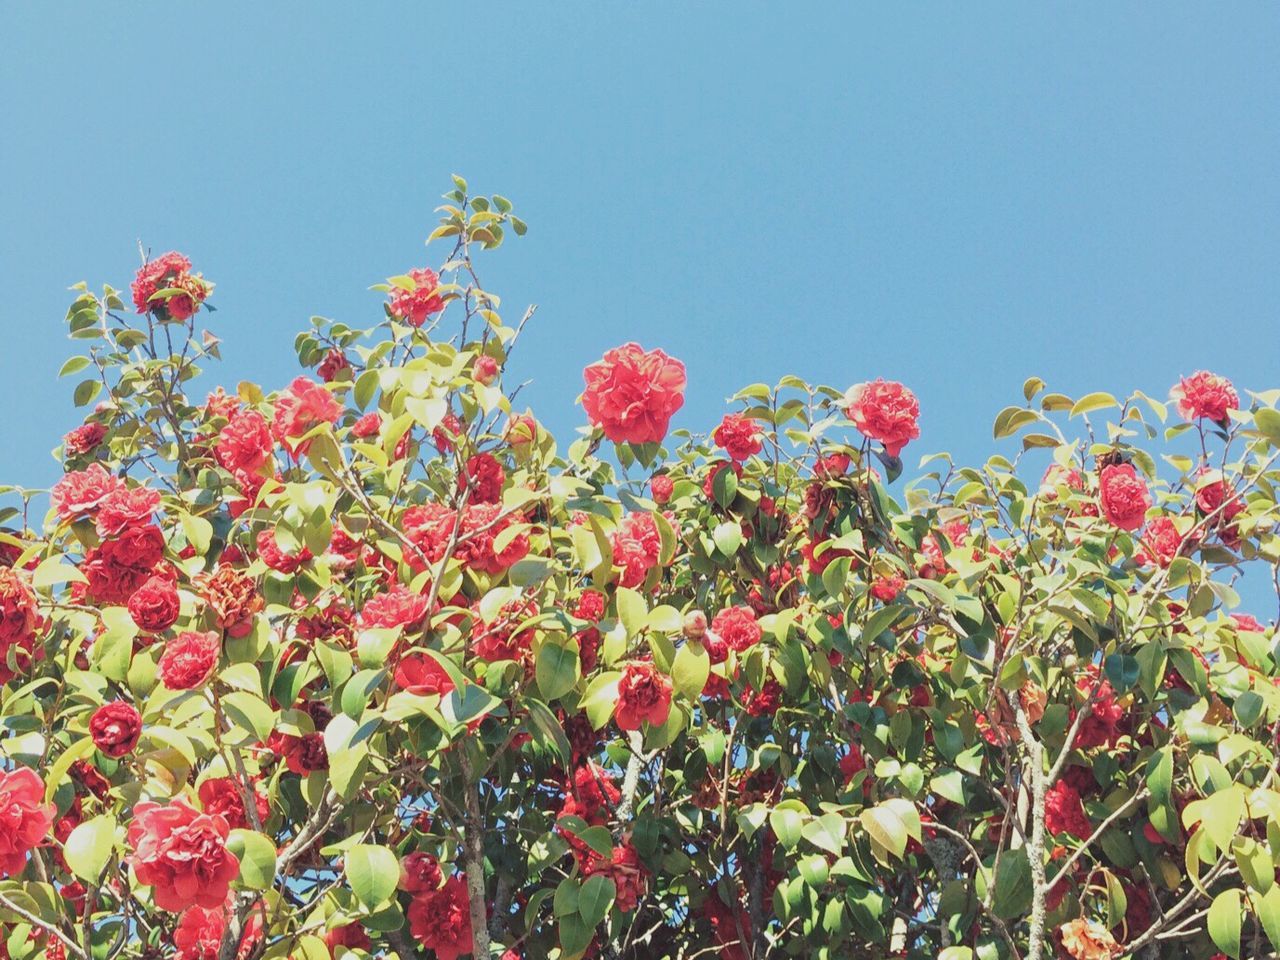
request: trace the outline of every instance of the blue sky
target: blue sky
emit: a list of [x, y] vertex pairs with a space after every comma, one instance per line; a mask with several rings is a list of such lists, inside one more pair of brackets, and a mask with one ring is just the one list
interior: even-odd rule
[[73, 281], [126, 286], [137, 264], [137, 244], [185, 251], [217, 286], [212, 328], [226, 343], [219, 381], [282, 385], [295, 374], [291, 338], [316, 313], [361, 326], [381, 310], [368, 284], [441, 257], [421, 246], [451, 172], [512, 198], [531, 231], [489, 259], [482, 274], [515, 314], [528, 301], [541, 307], [516, 367], [541, 418], [562, 435], [580, 422], [580, 369], [609, 347], [630, 339], [666, 349], [689, 365], [689, 399], [675, 425], [707, 429], [737, 386], [790, 373], [841, 387], [880, 375], [905, 381], [921, 396], [923, 435], [908, 454], [948, 449], [970, 462], [991, 452], [990, 421], [1033, 373], [1066, 393], [1137, 388], [1162, 397], [1179, 374], [1207, 366], [1257, 390], [1279, 385], [1280, 114], [1275, 105], [1280, 21], [1272, 6], [770, 4], [738, 3], [192, 4], [6, 4], [0, 12], [0, 267], [5, 480], [47, 486], [59, 472], [48, 451], [78, 418], [57, 369], [70, 348], [62, 321]]

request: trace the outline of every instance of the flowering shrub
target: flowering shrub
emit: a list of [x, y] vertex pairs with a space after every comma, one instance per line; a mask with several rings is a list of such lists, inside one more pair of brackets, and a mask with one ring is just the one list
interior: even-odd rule
[[1246, 393], [1203, 371], [1173, 386], [1170, 405], [1143, 395], [1064, 397], [1036, 379], [996, 418], [995, 438], [1021, 447], [971, 468], [934, 454], [910, 483], [900, 477], [927, 413], [907, 386], [875, 377], [844, 390], [790, 378], [744, 387], [721, 419], [672, 432], [696, 367], [628, 342], [583, 371], [585, 427], [564, 443], [514, 404], [502, 378], [533, 311], [513, 323], [479, 279], [477, 257], [525, 228], [505, 198], [473, 196], [458, 178], [431, 239], [449, 247], [431, 264], [388, 279], [382, 319], [362, 329], [316, 317], [295, 343], [304, 372], [276, 391], [249, 383], [196, 396], [193, 382], [236, 325], [206, 318], [214, 288], [178, 253], [145, 263], [132, 286], [133, 313], [116, 290], [79, 288], [67, 318], [80, 352], [63, 367], [87, 416], [62, 442], [64, 474], [49, 495], [14, 489], [0, 538], [0, 923], [5, 957], [179, 960], [392, 958], [938, 958], [945, 960], [1258, 957], [1280, 946], [1280, 788], [1277, 782], [1280, 678], [1273, 627], [1239, 610], [1239, 577], [1279, 584], [1280, 391]]

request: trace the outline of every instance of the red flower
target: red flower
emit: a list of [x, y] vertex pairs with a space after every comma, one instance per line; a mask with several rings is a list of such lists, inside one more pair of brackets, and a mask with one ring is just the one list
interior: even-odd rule
[[305, 546], [301, 546], [297, 553], [289, 553], [283, 550], [277, 542], [274, 529], [267, 529], [259, 532], [256, 538], [256, 546], [258, 555], [269, 568], [285, 574], [293, 574], [304, 563], [312, 559], [311, 553]]
[[1228, 419], [1228, 410], [1239, 409], [1239, 397], [1229, 379], [1205, 371], [1200, 371], [1182, 379], [1170, 390], [1170, 398], [1175, 404], [1180, 415], [1187, 420], [1207, 419], [1224, 424]]
[[615, 847], [609, 860], [602, 857], [590, 850], [581, 866], [584, 878], [601, 873], [614, 881], [616, 892], [616, 907], [625, 913], [635, 909], [647, 886], [648, 872], [642, 864], [637, 852], [629, 842]]
[[[210, 909], [194, 905], [183, 911], [173, 935], [173, 944], [178, 949], [173, 960], [217, 960], [223, 935], [227, 924], [227, 905]], [[263, 923], [262, 908], [255, 907], [246, 921], [236, 955], [241, 960], [251, 955], [263, 938]]]
[[650, 481], [650, 489], [654, 501], [660, 505], [666, 504], [670, 499], [673, 493], [674, 483], [670, 477], [664, 474], [660, 474], [652, 477]]
[[598, 591], [589, 589], [583, 591], [578, 599], [573, 612], [574, 616], [579, 619], [594, 622], [601, 620], [604, 614], [605, 606], [605, 596]]
[[445, 307], [439, 291], [439, 278], [435, 271], [428, 268], [410, 270], [407, 275], [414, 287], [410, 291], [396, 285], [390, 292], [388, 308], [391, 314], [414, 327], [420, 327], [429, 315], [440, 312]]
[[194, 905], [210, 909], [221, 908], [227, 896], [230, 883], [238, 875], [239, 861], [225, 846], [230, 827], [222, 816], [199, 813], [181, 797], [163, 806], [147, 800], [138, 802], [134, 809], [134, 818], [127, 832], [128, 859], [139, 884], [153, 887], [153, 900], [162, 908], [176, 913]]
[[[247, 829], [251, 827], [251, 821], [246, 811], [243, 788], [231, 777], [210, 777], [201, 782], [198, 789], [198, 795], [205, 814], [223, 816], [231, 829]], [[259, 823], [265, 823], [270, 811], [268, 798], [262, 793], [254, 789], [253, 798]]]
[[268, 423], [264, 416], [255, 410], [247, 409], [233, 413], [227, 424], [221, 429], [214, 451], [218, 463], [236, 476], [257, 472], [272, 456], [273, 442]]
[[162, 532], [154, 524], [126, 528], [118, 537], [103, 542], [97, 547], [87, 552], [81, 568], [87, 579], [86, 594], [101, 603], [123, 604], [155, 574], [163, 555], [164, 541]]
[[713, 437], [714, 442], [726, 451], [734, 461], [744, 461], [750, 457], [760, 453], [763, 447], [761, 428], [757, 421], [740, 414], [732, 413], [724, 416], [721, 423], [714, 432]]
[[759, 642], [762, 636], [762, 630], [756, 619], [755, 613], [751, 608], [742, 606], [724, 608], [716, 614], [711, 624], [711, 629], [726, 642], [729, 648], [740, 653]]
[[569, 790], [557, 817], [576, 816], [593, 825], [605, 825], [614, 809], [620, 801], [622, 795], [613, 780], [603, 768], [593, 762], [589, 762], [577, 768], [574, 772]]
[[650, 569], [658, 565], [661, 554], [661, 538], [653, 514], [637, 513], [624, 516], [610, 537], [612, 549], [612, 561], [614, 566], [621, 568], [620, 586], [632, 588], [644, 583]]
[[1138, 530], [1145, 521], [1145, 513], [1153, 502], [1144, 481], [1139, 477], [1131, 464], [1112, 464], [1103, 468], [1100, 477], [1100, 502], [1104, 517], [1115, 526], [1126, 531]]
[[[178, 252], [169, 252], [143, 265], [139, 270], [131, 286], [132, 296], [137, 313], [144, 314], [153, 311], [161, 311], [172, 319], [187, 320], [212, 291], [212, 285], [197, 274], [191, 274], [191, 260]], [[161, 290], [175, 291], [164, 296], [152, 299]]]
[[1045, 799], [1046, 809], [1046, 829], [1053, 834], [1068, 834], [1085, 840], [1091, 833], [1090, 823], [1084, 811], [1080, 795], [1074, 787], [1065, 780], [1060, 780], [1047, 791]]
[[468, 503], [496, 503], [501, 500], [505, 473], [500, 463], [490, 454], [481, 453], [471, 456], [466, 462], [463, 472], [458, 481], [459, 492], [469, 489], [467, 496]]
[[919, 404], [914, 394], [902, 384], [878, 379], [852, 387], [847, 396], [846, 415], [864, 435], [883, 444], [887, 455], [896, 457], [908, 442], [919, 437]]
[[80, 456], [88, 453], [97, 447], [106, 434], [106, 428], [103, 424], [96, 422], [89, 422], [68, 432], [63, 438], [63, 445], [64, 453], [68, 456]]
[[272, 734], [266, 745], [285, 760], [287, 768], [293, 773], [304, 776], [314, 771], [327, 769], [329, 764], [328, 756], [322, 733], [314, 732], [299, 736], [290, 735], [277, 732]]
[[870, 588], [872, 595], [883, 603], [890, 603], [894, 601], [905, 587], [905, 579], [897, 573], [885, 576], [877, 577], [872, 583]]
[[407, 912], [411, 935], [428, 949], [433, 950], [437, 960], [456, 960], [460, 955], [469, 954], [472, 949], [472, 933], [470, 913], [470, 900], [464, 881], [456, 876], [451, 876], [439, 890], [425, 892], [414, 897]]
[[226, 563], [220, 563], [213, 572], [201, 575], [197, 581], [201, 597], [214, 615], [217, 626], [233, 638], [243, 637], [252, 630], [254, 617], [264, 609], [264, 601], [253, 578]]
[[328, 351], [317, 369], [317, 373], [324, 382], [332, 382], [341, 372], [351, 370], [351, 365], [343, 352], [340, 348], [334, 347]]
[[131, 753], [136, 746], [142, 729], [141, 716], [135, 707], [123, 701], [115, 701], [106, 704], [96, 710], [89, 720], [89, 731], [96, 747], [106, 756], [117, 759]]
[[44, 803], [45, 785], [39, 776], [29, 768], [21, 767], [16, 769], [0, 772], [0, 876], [8, 877], [19, 873], [24, 867], [29, 851], [45, 839], [53, 822], [56, 808], [53, 803]]
[[350, 923], [332, 929], [326, 932], [323, 938], [325, 944], [329, 949], [332, 957], [338, 957], [342, 953], [335, 948], [342, 947], [363, 950], [367, 952], [372, 950], [371, 941], [361, 925], [357, 923]]
[[129, 488], [121, 485], [111, 492], [100, 504], [96, 518], [96, 529], [99, 536], [104, 539], [122, 534], [127, 528], [149, 523], [160, 502], [159, 492], [143, 486]]
[[670, 678], [659, 672], [651, 662], [633, 661], [625, 665], [618, 686], [618, 698], [615, 710], [615, 721], [621, 730], [638, 730], [643, 722], [648, 722], [651, 726], [660, 727], [667, 721], [671, 705], [672, 685]]
[[211, 632], [198, 632], [184, 631], [166, 644], [158, 664], [159, 676], [168, 690], [181, 690], [192, 689], [201, 685], [211, 676], [217, 665], [221, 650], [221, 642], [218, 634]]
[[352, 436], [361, 439], [366, 439], [377, 435], [381, 428], [382, 418], [378, 412], [374, 411], [365, 414], [356, 420], [350, 429]]
[[275, 402], [272, 426], [273, 435], [295, 458], [305, 454], [310, 445], [311, 440], [301, 441], [297, 440], [319, 423], [335, 423], [342, 414], [342, 407], [328, 390], [305, 377], [298, 377], [293, 380], [287, 391], [278, 396]]
[[398, 889], [411, 894], [416, 894], [434, 891], [440, 888], [444, 879], [437, 858], [426, 852], [415, 851], [408, 854], [401, 862], [401, 872]]
[[537, 614], [536, 604], [531, 600], [512, 600], [503, 605], [491, 621], [482, 621], [477, 617], [471, 628], [471, 647], [475, 655], [488, 662], [504, 660], [521, 660], [529, 653], [533, 635], [531, 630], [522, 629], [523, 625]]
[[474, 361], [472, 367], [472, 375], [474, 380], [485, 385], [490, 385], [497, 379], [499, 372], [499, 367], [495, 359], [486, 355], [479, 355]]
[[469, 538], [457, 548], [456, 554], [460, 560], [475, 570], [490, 574], [499, 574], [524, 558], [530, 549], [528, 537], [524, 532], [519, 533], [506, 544], [501, 551], [495, 551], [494, 540], [506, 529], [514, 524], [522, 524], [526, 522], [524, 517], [518, 514], [503, 514], [503, 510], [499, 504], [474, 504], [467, 507], [463, 513], [462, 534]]
[[1178, 556], [1183, 547], [1184, 539], [1173, 519], [1165, 515], [1154, 519], [1147, 525], [1138, 553], [1139, 559], [1145, 563], [1166, 567]]
[[636, 342], [606, 351], [602, 360], [588, 366], [584, 369], [585, 390], [581, 399], [590, 423], [602, 428], [606, 437], [616, 443], [656, 443], [664, 439], [671, 418], [682, 406], [686, 380], [685, 366], [659, 349], [646, 353]]
[[41, 623], [35, 595], [24, 579], [10, 567], [0, 567], [0, 668], [4, 663], [4, 655], [10, 647], [17, 645], [29, 648]]
[[108, 472], [101, 464], [93, 463], [84, 470], [67, 473], [55, 484], [50, 493], [51, 502], [61, 520], [71, 520], [95, 510], [122, 484], [118, 478]]
[[455, 688], [455, 684], [443, 666], [433, 656], [422, 654], [416, 654], [404, 657], [397, 665], [394, 678], [396, 683], [400, 688], [417, 695], [446, 695]]
[[396, 585], [388, 592], [373, 595], [366, 602], [361, 612], [360, 617], [363, 626], [370, 628], [415, 628], [423, 625], [428, 613], [428, 597], [412, 592], [400, 585]]
[[781, 704], [783, 689], [777, 681], [771, 677], [766, 679], [760, 691], [756, 691], [748, 686], [743, 695], [743, 702], [745, 711], [752, 716], [774, 715]]

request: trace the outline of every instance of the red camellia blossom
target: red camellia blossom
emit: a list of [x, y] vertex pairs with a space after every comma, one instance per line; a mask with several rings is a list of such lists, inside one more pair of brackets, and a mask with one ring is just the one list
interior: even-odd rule
[[293, 379], [288, 389], [275, 400], [271, 433], [295, 457], [302, 457], [310, 447], [311, 440], [301, 441], [297, 439], [320, 423], [335, 423], [342, 414], [342, 407], [328, 390], [303, 376]]
[[274, 446], [270, 427], [265, 417], [256, 410], [246, 409], [233, 414], [225, 427], [220, 431], [214, 451], [218, 463], [237, 477], [258, 471], [271, 457]]
[[400, 585], [396, 585], [390, 591], [372, 596], [366, 602], [360, 614], [361, 623], [366, 627], [375, 628], [390, 628], [403, 627], [407, 629], [422, 626], [429, 612], [428, 597], [411, 591]]
[[614, 847], [610, 858], [606, 859], [590, 851], [582, 863], [582, 871], [585, 878], [601, 873], [613, 880], [616, 890], [616, 907], [625, 913], [635, 909], [641, 896], [647, 887], [648, 872], [641, 862], [638, 854], [630, 842]]
[[714, 432], [713, 439], [734, 461], [744, 461], [750, 457], [760, 453], [763, 448], [762, 431], [758, 422], [740, 414], [732, 413], [724, 416], [721, 423]]
[[486, 355], [479, 355], [474, 361], [472, 367], [472, 375], [475, 380], [485, 385], [491, 385], [496, 379], [499, 373], [499, 366], [495, 359]]
[[525, 517], [516, 513], [505, 513], [502, 507], [496, 504], [470, 504], [464, 511], [462, 523], [462, 533], [467, 539], [459, 545], [456, 555], [463, 563], [478, 571], [498, 575], [528, 555], [529, 543], [528, 535], [522, 532], [511, 538], [501, 550], [495, 550], [495, 540], [508, 527], [525, 523]]
[[411, 894], [415, 894], [434, 891], [441, 887], [444, 879], [437, 857], [425, 852], [415, 851], [405, 856], [401, 863], [401, 873], [398, 885], [400, 890]]
[[653, 664], [645, 661], [631, 661], [626, 664], [618, 684], [618, 698], [615, 710], [615, 721], [621, 730], [638, 730], [645, 721], [652, 726], [659, 727], [666, 722], [669, 714], [673, 689], [671, 679], [658, 671]]
[[1139, 529], [1145, 523], [1145, 513], [1152, 503], [1152, 499], [1145, 483], [1131, 464], [1122, 463], [1105, 466], [1100, 475], [1100, 500], [1102, 512], [1106, 520], [1122, 530], [1131, 531]]
[[1184, 538], [1173, 518], [1163, 516], [1154, 519], [1147, 526], [1139, 548], [1139, 558], [1145, 563], [1163, 567], [1167, 567], [1180, 553], [1184, 544]]
[[903, 577], [897, 574], [878, 577], [872, 582], [870, 590], [874, 597], [884, 603], [890, 603], [894, 601], [905, 587], [905, 581]]
[[330, 929], [324, 934], [323, 941], [330, 951], [331, 956], [336, 957], [342, 955], [337, 948], [342, 947], [367, 951], [372, 950], [371, 941], [361, 925], [357, 923], [351, 923]]
[[658, 565], [661, 554], [661, 538], [654, 515], [646, 513], [634, 513], [624, 517], [610, 537], [613, 565], [622, 569], [618, 585], [632, 589], [644, 582], [650, 569]]
[[254, 617], [264, 609], [264, 601], [253, 578], [226, 563], [221, 563], [213, 572], [201, 575], [197, 580], [200, 596], [214, 615], [217, 626], [233, 638], [243, 637], [252, 631]]
[[104, 539], [119, 535], [130, 527], [148, 523], [160, 504], [159, 492], [143, 486], [129, 488], [122, 485], [113, 490], [101, 503], [96, 514], [96, 529], [99, 536]]
[[324, 382], [328, 383], [337, 379], [342, 372], [351, 370], [351, 365], [343, 351], [336, 347], [329, 350], [317, 368], [317, 374]]
[[460, 491], [467, 491], [467, 500], [471, 503], [496, 503], [501, 500], [505, 475], [502, 465], [490, 454], [481, 453], [469, 457], [464, 467], [463, 476], [459, 477], [458, 485]]
[[722, 609], [716, 614], [711, 625], [711, 630], [724, 640], [731, 649], [741, 653], [760, 641], [763, 632], [751, 607], [735, 606]]
[[1187, 420], [1207, 419], [1219, 423], [1225, 423], [1228, 419], [1228, 411], [1239, 408], [1239, 397], [1229, 379], [1205, 371], [1200, 371], [1182, 379], [1171, 389], [1170, 397], [1182, 417]]
[[654, 501], [661, 506], [668, 503], [673, 493], [674, 483], [670, 477], [664, 474], [660, 474], [652, 477], [650, 481], [650, 490]]
[[256, 537], [256, 546], [258, 555], [269, 568], [285, 574], [291, 574], [297, 571], [303, 564], [312, 559], [310, 550], [301, 545], [297, 553], [290, 553], [279, 547], [274, 530], [267, 529], [259, 532]]
[[166, 644], [158, 664], [159, 675], [166, 688], [173, 690], [192, 689], [204, 683], [211, 675], [216, 667], [221, 651], [221, 641], [217, 633], [184, 631]]
[[15, 645], [29, 649], [41, 622], [35, 594], [21, 575], [9, 567], [0, 567], [0, 667], [2, 667], [8, 650]]
[[1111, 960], [1122, 955], [1125, 951], [1105, 928], [1084, 918], [1076, 918], [1064, 924], [1058, 934], [1062, 949], [1070, 960]]
[[1060, 780], [1047, 791], [1045, 800], [1046, 810], [1045, 826], [1051, 834], [1066, 834], [1085, 840], [1091, 832], [1090, 823], [1084, 811], [1080, 795], [1074, 787], [1066, 780]]
[[[211, 815], [218, 815], [224, 817], [231, 829], [247, 829], [253, 826], [246, 810], [242, 785], [229, 777], [210, 777], [201, 782], [198, 789], [198, 796], [205, 813]], [[255, 789], [253, 795], [258, 822], [263, 824], [269, 815], [270, 809], [269, 801], [265, 794]]]
[[412, 283], [412, 290], [397, 285], [390, 291], [388, 309], [391, 314], [414, 327], [420, 327], [430, 315], [440, 312], [444, 305], [439, 289], [439, 278], [436, 272], [428, 268], [411, 269], [406, 275]]
[[443, 666], [433, 657], [423, 654], [415, 654], [402, 658], [396, 667], [394, 677], [397, 686], [411, 693], [422, 696], [431, 695], [446, 695], [455, 688], [455, 684]]
[[596, 763], [588, 762], [575, 770], [558, 817], [577, 816], [592, 825], [603, 825], [607, 823], [612, 811], [620, 801], [621, 793], [608, 773]]
[[121, 486], [121, 481], [98, 463], [93, 463], [83, 470], [70, 472], [64, 475], [50, 491], [51, 502], [60, 519], [72, 520], [96, 510], [108, 496]]
[[878, 379], [852, 387], [847, 396], [846, 415], [865, 436], [882, 443], [888, 456], [896, 457], [907, 443], [919, 437], [919, 404], [913, 392], [900, 383]]
[[0, 876], [9, 877], [21, 872], [26, 862], [28, 853], [45, 839], [54, 820], [56, 809], [54, 804], [44, 802], [45, 784], [32, 769], [22, 767], [0, 773]]
[[646, 352], [637, 344], [632, 342], [606, 352], [603, 359], [584, 369], [585, 390], [581, 399], [590, 423], [602, 428], [606, 437], [616, 443], [657, 443], [665, 438], [671, 417], [682, 407], [687, 374], [683, 364], [659, 350]]
[[114, 701], [98, 708], [90, 718], [89, 731], [96, 747], [107, 757], [119, 758], [131, 753], [138, 743], [142, 727], [141, 715], [133, 705], [120, 701]]
[[411, 935], [426, 948], [433, 951], [438, 960], [456, 960], [459, 956], [472, 953], [472, 932], [470, 914], [470, 902], [465, 883], [460, 877], [452, 876], [437, 890], [425, 892], [415, 896], [408, 909], [408, 917]]
[[96, 422], [89, 422], [68, 432], [63, 438], [63, 448], [66, 455], [71, 456], [81, 456], [90, 452], [95, 449], [105, 436], [106, 428], [103, 424]]
[[[161, 311], [174, 320], [188, 320], [212, 291], [212, 286], [199, 275], [190, 273], [192, 263], [188, 258], [178, 252], [168, 252], [146, 263], [139, 269], [131, 286], [132, 296], [137, 313], [144, 314], [154, 311]], [[162, 297], [152, 298], [163, 289], [175, 291]]]
[[167, 804], [139, 800], [134, 809], [134, 817], [127, 832], [128, 858], [139, 884], [153, 886], [153, 900], [163, 909], [178, 913], [193, 905], [209, 909], [221, 908], [226, 898], [230, 883], [238, 875], [239, 861], [225, 846], [230, 827], [222, 816], [201, 813], [180, 797]]
[[152, 524], [127, 528], [115, 538], [107, 540], [86, 553], [81, 569], [88, 581], [85, 589], [88, 596], [102, 603], [113, 604], [125, 604], [158, 570], [165, 545], [162, 531]]
[[[174, 946], [178, 949], [173, 960], [217, 960], [227, 923], [227, 906], [211, 909], [194, 906], [183, 911], [173, 935]], [[243, 960], [252, 954], [263, 938], [263, 924], [262, 909], [255, 908], [247, 918], [236, 955], [239, 960]]]

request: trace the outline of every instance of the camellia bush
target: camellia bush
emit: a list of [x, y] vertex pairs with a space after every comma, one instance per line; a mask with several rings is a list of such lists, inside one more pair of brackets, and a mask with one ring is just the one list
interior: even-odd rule
[[503, 196], [477, 196], [457, 177], [429, 241], [433, 264], [387, 279], [366, 329], [314, 317], [295, 345], [304, 373], [284, 384], [208, 390], [221, 338], [237, 331], [212, 311], [214, 286], [177, 252], [146, 261], [127, 292], [78, 286], [66, 318], [78, 352], [63, 367], [87, 416], [57, 450], [66, 472], [50, 492], [8, 488], [0, 585], [0, 939], [10, 960], [242, 960], [640, 958], [941, 958], [947, 960], [1268, 957], [1280, 946], [1280, 687], [1274, 630], [1239, 606], [1277, 591], [1280, 391], [1245, 394], [1205, 371], [1181, 379], [1166, 402], [1143, 395], [1065, 397], [1034, 377], [994, 424], [1003, 454], [971, 468], [910, 449], [921, 477], [900, 477], [922, 413], [910, 388], [850, 369], [851, 388], [812, 385], [794, 376], [744, 387], [706, 433], [670, 429], [693, 371], [662, 351], [619, 345], [583, 371], [585, 426], [557, 442], [502, 377], [534, 314], [511, 315], [479, 279], [476, 258], [526, 227]]

